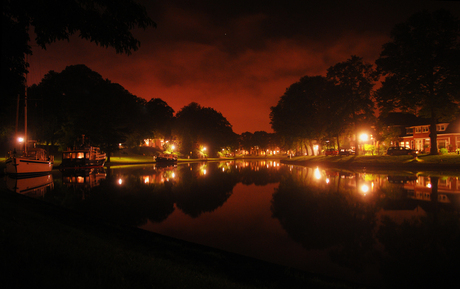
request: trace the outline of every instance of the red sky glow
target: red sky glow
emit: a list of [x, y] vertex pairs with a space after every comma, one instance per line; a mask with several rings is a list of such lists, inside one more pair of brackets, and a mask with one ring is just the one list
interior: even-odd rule
[[275, 105], [288, 87], [306, 75], [325, 75], [327, 68], [339, 62], [347, 60], [352, 54], [363, 57], [365, 61], [372, 63], [378, 58], [382, 45], [388, 41], [391, 29], [398, 23], [405, 21], [409, 16], [424, 9], [431, 10], [445, 8], [458, 16], [460, 5], [454, 1], [325, 1], [319, 3], [304, 1], [278, 1], [268, 4], [264, 1], [191, 1], [172, 0], [154, 4], [146, 0], [138, 0], [145, 5], [150, 17], [157, 23], [157, 27], [133, 32], [141, 42], [140, 49], [129, 56], [116, 54], [114, 48], [103, 48], [74, 36], [70, 40], [53, 43], [44, 50], [32, 44], [33, 54], [29, 59], [30, 65], [29, 84], [39, 83], [45, 74], [52, 70], [60, 72], [70, 65], [83, 64], [112, 82], [120, 84], [131, 93], [144, 99], [161, 98], [177, 112], [193, 101], [205, 107], [211, 107], [228, 119], [236, 133], [260, 131], [272, 132], [269, 119], [270, 107]]

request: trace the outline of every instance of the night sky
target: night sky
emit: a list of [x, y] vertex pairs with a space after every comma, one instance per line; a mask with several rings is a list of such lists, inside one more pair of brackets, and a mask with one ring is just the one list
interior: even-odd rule
[[396, 24], [406, 21], [411, 15], [424, 9], [431, 11], [444, 7], [458, 17], [460, 13], [460, 1], [344, 1], [187, 1], [175, 0], [159, 1], [137, 0], [145, 6], [150, 17], [157, 23], [157, 27], [134, 31], [134, 35], [141, 41], [140, 49], [129, 56], [115, 53], [114, 48], [103, 48], [74, 36], [70, 42], [62, 41], [50, 45], [45, 52], [33, 43], [33, 56], [29, 57], [30, 64], [29, 85], [40, 82], [44, 75], [50, 71], [61, 72], [68, 65], [84, 64], [104, 78], [121, 85], [131, 93], [144, 99], [161, 98], [177, 112], [192, 101], [222, 113], [232, 125], [235, 133], [262, 131], [272, 132], [269, 122], [270, 107], [275, 105], [288, 87], [305, 75], [325, 75], [327, 68], [339, 62], [345, 61], [352, 55], [363, 57], [365, 61], [372, 63], [378, 58], [383, 44], [390, 40], [390, 31]]

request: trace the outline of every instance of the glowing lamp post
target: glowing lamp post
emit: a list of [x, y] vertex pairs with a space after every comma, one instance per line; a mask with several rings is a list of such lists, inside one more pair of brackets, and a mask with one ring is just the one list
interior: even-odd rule
[[365, 153], [364, 148], [364, 143], [368, 141], [369, 137], [366, 133], [362, 133], [360, 136], [360, 139], [362, 143], [362, 148], [363, 154]]
[[207, 153], [205, 153], [207, 149], [208, 148], [204, 147], [201, 149], [201, 153], [202, 157], [204, 157], [205, 159], [206, 154]]

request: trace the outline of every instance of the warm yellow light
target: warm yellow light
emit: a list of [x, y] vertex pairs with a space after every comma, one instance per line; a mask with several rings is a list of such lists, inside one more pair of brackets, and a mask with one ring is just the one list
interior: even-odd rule
[[18, 137], [18, 142], [20, 143], [24, 142], [24, 138], [22, 137]]
[[173, 151], [175, 149], [175, 145], [172, 145], [171, 148]]
[[206, 147], [203, 147], [203, 151], [206, 151]]
[[364, 133], [360, 135], [360, 140], [363, 141], [368, 141], [368, 137], [369, 138], [367, 134], [365, 133]]
[[365, 195], [369, 190], [369, 189], [368, 185], [364, 184], [361, 186], [361, 190]]
[[119, 180], [118, 178], [118, 183], [120, 186], [123, 182], [121, 178]]
[[321, 174], [319, 170], [319, 168], [316, 168], [314, 172], [314, 175], [316, 179], [320, 179], [321, 178]]

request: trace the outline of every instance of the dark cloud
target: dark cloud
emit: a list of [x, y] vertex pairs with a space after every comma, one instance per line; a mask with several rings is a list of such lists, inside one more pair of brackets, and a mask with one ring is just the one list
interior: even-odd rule
[[360, 56], [372, 64], [378, 58], [382, 45], [389, 40], [390, 32], [394, 25], [406, 20], [410, 15], [423, 9], [432, 10], [440, 8], [447, 8], [458, 16], [460, 4], [453, 1], [313, 1], [190, 1], [182, 0], [154, 1], [143, 0], [149, 14], [157, 24], [157, 29], [136, 30], [135, 34], [141, 41], [141, 48], [129, 56], [116, 54], [113, 48], [106, 49], [73, 37], [70, 42], [53, 43], [45, 52], [34, 46], [34, 56], [30, 58], [31, 66], [30, 82], [37, 84], [48, 70], [62, 71], [67, 65], [84, 64], [113, 82], [119, 83], [133, 94], [148, 100], [153, 97], [164, 99], [176, 112], [193, 101], [221, 112], [230, 122], [237, 133], [261, 130], [271, 131], [269, 120], [270, 107], [276, 105], [279, 98], [289, 86], [305, 75], [324, 75], [327, 68], [354, 55]]

